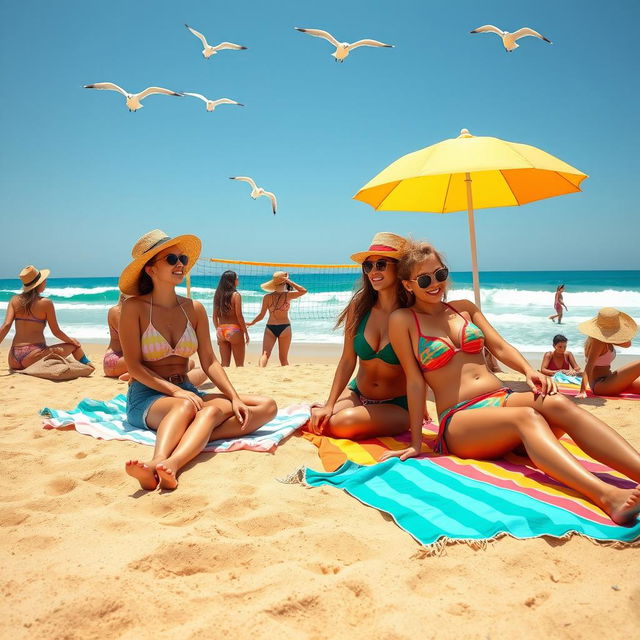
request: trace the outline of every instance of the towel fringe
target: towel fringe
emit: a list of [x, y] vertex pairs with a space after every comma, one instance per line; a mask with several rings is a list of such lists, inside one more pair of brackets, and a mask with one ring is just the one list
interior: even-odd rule
[[304, 486], [310, 489], [310, 485], [306, 482], [306, 473], [307, 467], [303, 465], [299, 467], [292, 472], [286, 476], [282, 478], [276, 478], [277, 481], [286, 484], [299, 484]]

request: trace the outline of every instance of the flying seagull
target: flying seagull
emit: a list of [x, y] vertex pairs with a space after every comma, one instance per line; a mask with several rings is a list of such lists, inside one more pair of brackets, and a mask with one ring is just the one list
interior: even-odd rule
[[229, 42], [223, 42], [214, 46], [209, 45], [204, 35], [189, 26], [185, 23], [185, 27], [202, 42], [204, 48], [202, 52], [203, 56], [207, 59], [213, 55], [217, 54], [219, 51], [227, 49], [236, 50], [246, 50], [247, 47]]
[[222, 98], [215, 100], [211, 100], [207, 98], [201, 94], [196, 93], [184, 92], [183, 95], [198, 98], [206, 103], [206, 110], [210, 112], [215, 110], [216, 107], [222, 104], [228, 104], [232, 105], [245, 106], [245, 105], [236, 101], [232, 100], [228, 98]]
[[492, 25], [484, 25], [473, 30], [469, 33], [494, 33], [500, 36], [504, 47], [507, 52], [511, 52], [520, 46], [515, 41], [523, 37], [532, 36], [541, 39], [548, 43], [552, 44], [551, 41], [534, 30], [526, 27], [520, 29], [512, 33], [502, 30]]
[[171, 90], [159, 87], [148, 87], [143, 91], [135, 94], [129, 93], [114, 83], [106, 82], [84, 85], [84, 88], [116, 91], [122, 94], [126, 99], [126, 104], [130, 112], [136, 111], [144, 106], [141, 102], [145, 97], [154, 94], [161, 94], [181, 97], [182, 94]]
[[369, 39], [364, 39], [353, 43], [343, 42], [338, 42], [331, 34], [326, 31], [317, 29], [310, 29], [294, 27], [298, 31], [317, 37], [323, 38], [336, 47], [336, 51], [331, 54], [337, 62], [343, 62], [352, 50], [361, 46], [367, 46], [392, 48], [395, 46]]
[[277, 200], [275, 194], [271, 192], [266, 191], [262, 188], [257, 186], [255, 182], [252, 178], [239, 176], [240, 177], [230, 177], [230, 179], [235, 180], [243, 181], [248, 183], [252, 188], [251, 194], [250, 194], [253, 199], [255, 199], [261, 196], [266, 196], [271, 200], [272, 206], [272, 210], [274, 215], [276, 214], [277, 206]]

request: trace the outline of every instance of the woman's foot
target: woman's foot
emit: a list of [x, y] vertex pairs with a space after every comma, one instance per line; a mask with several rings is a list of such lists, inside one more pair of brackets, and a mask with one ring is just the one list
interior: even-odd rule
[[127, 382], [129, 381], [131, 377], [129, 373], [127, 372], [126, 372], [122, 374], [117, 378], [121, 381]]
[[145, 490], [155, 490], [158, 485], [158, 480], [152, 467], [141, 461], [135, 460], [128, 460], [125, 465], [125, 469], [127, 474], [135, 478], [139, 481], [141, 488]]
[[614, 498], [609, 498], [604, 500], [605, 511], [609, 514], [612, 520], [619, 525], [630, 525], [634, 523], [640, 510], [640, 484], [635, 489], [627, 490], [618, 490]]
[[166, 463], [160, 463], [156, 465], [156, 470], [159, 480], [159, 485], [161, 489], [174, 490], [178, 485], [175, 470], [168, 465]]

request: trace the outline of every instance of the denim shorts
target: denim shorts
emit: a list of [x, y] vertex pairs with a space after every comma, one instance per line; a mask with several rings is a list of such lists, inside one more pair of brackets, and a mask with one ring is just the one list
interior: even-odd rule
[[[133, 381], [129, 386], [127, 397], [127, 422], [132, 426], [138, 428], [148, 428], [146, 421], [147, 415], [153, 403], [157, 400], [168, 396], [137, 381]], [[206, 394], [200, 391], [189, 381], [184, 382], [176, 385], [180, 388], [194, 393], [203, 398]]]

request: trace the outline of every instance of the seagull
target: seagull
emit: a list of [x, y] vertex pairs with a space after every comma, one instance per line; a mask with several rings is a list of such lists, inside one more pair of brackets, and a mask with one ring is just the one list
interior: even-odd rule
[[246, 50], [247, 47], [229, 42], [223, 42], [215, 46], [209, 45], [204, 35], [189, 26], [185, 23], [185, 27], [202, 42], [204, 48], [202, 52], [203, 56], [207, 59], [213, 55], [217, 54], [219, 51], [227, 49], [238, 50]]
[[344, 60], [354, 48], [363, 46], [381, 47], [391, 48], [395, 47], [375, 40], [367, 39], [360, 40], [351, 44], [347, 42], [338, 42], [331, 34], [326, 31], [317, 29], [310, 29], [294, 27], [298, 31], [317, 37], [320, 37], [326, 40], [336, 47], [336, 51], [331, 54], [335, 59], [336, 62], [344, 62]]
[[551, 41], [534, 30], [526, 27], [520, 29], [512, 33], [502, 30], [492, 25], [487, 25], [474, 29], [469, 33], [495, 33], [501, 37], [504, 47], [507, 52], [511, 52], [520, 46], [515, 41], [523, 37], [532, 36], [541, 39], [552, 45]]
[[111, 90], [119, 92], [126, 97], [126, 104], [130, 112], [134, 112], [143, 107], [141, 100], [150, 95], [155, 94], [163, 94], [181, 97], [182, 94], [171, 90], [159, 87], [148, 87], [143, 91], [135, 94], [129, 93], [114, 83], [105, 82], [85, 85], [84, 88], [92, 89]]
[[245, 106], [245, 105], [236, 101], [226, 98], [221, 98], [217, 100], [211, 100], [207, 98], [201, 94], [195, 93], [184, 92], [183, 95], [198, 98], [206, 103], [206, 107], [207, 111], [212, 112], [218, 106], [222, 104], [229, 104], [241, 106]]
[[266, 191], [262, 188], [257, 186], [255, 182], [252, 178], [239, 176], [240, 177], [230, 177], [230, 179], [235, 180], [243, 181], [248, 183], [252, 188], [251, 194], [250, 194], [253, 199], [255, 199], [261, 196], [266, 196], [271, 200], [272, 206], [272, 210], [274, 215], [276, 214], [277, 206], [277, 200], [275, 194], [271, 192]]

